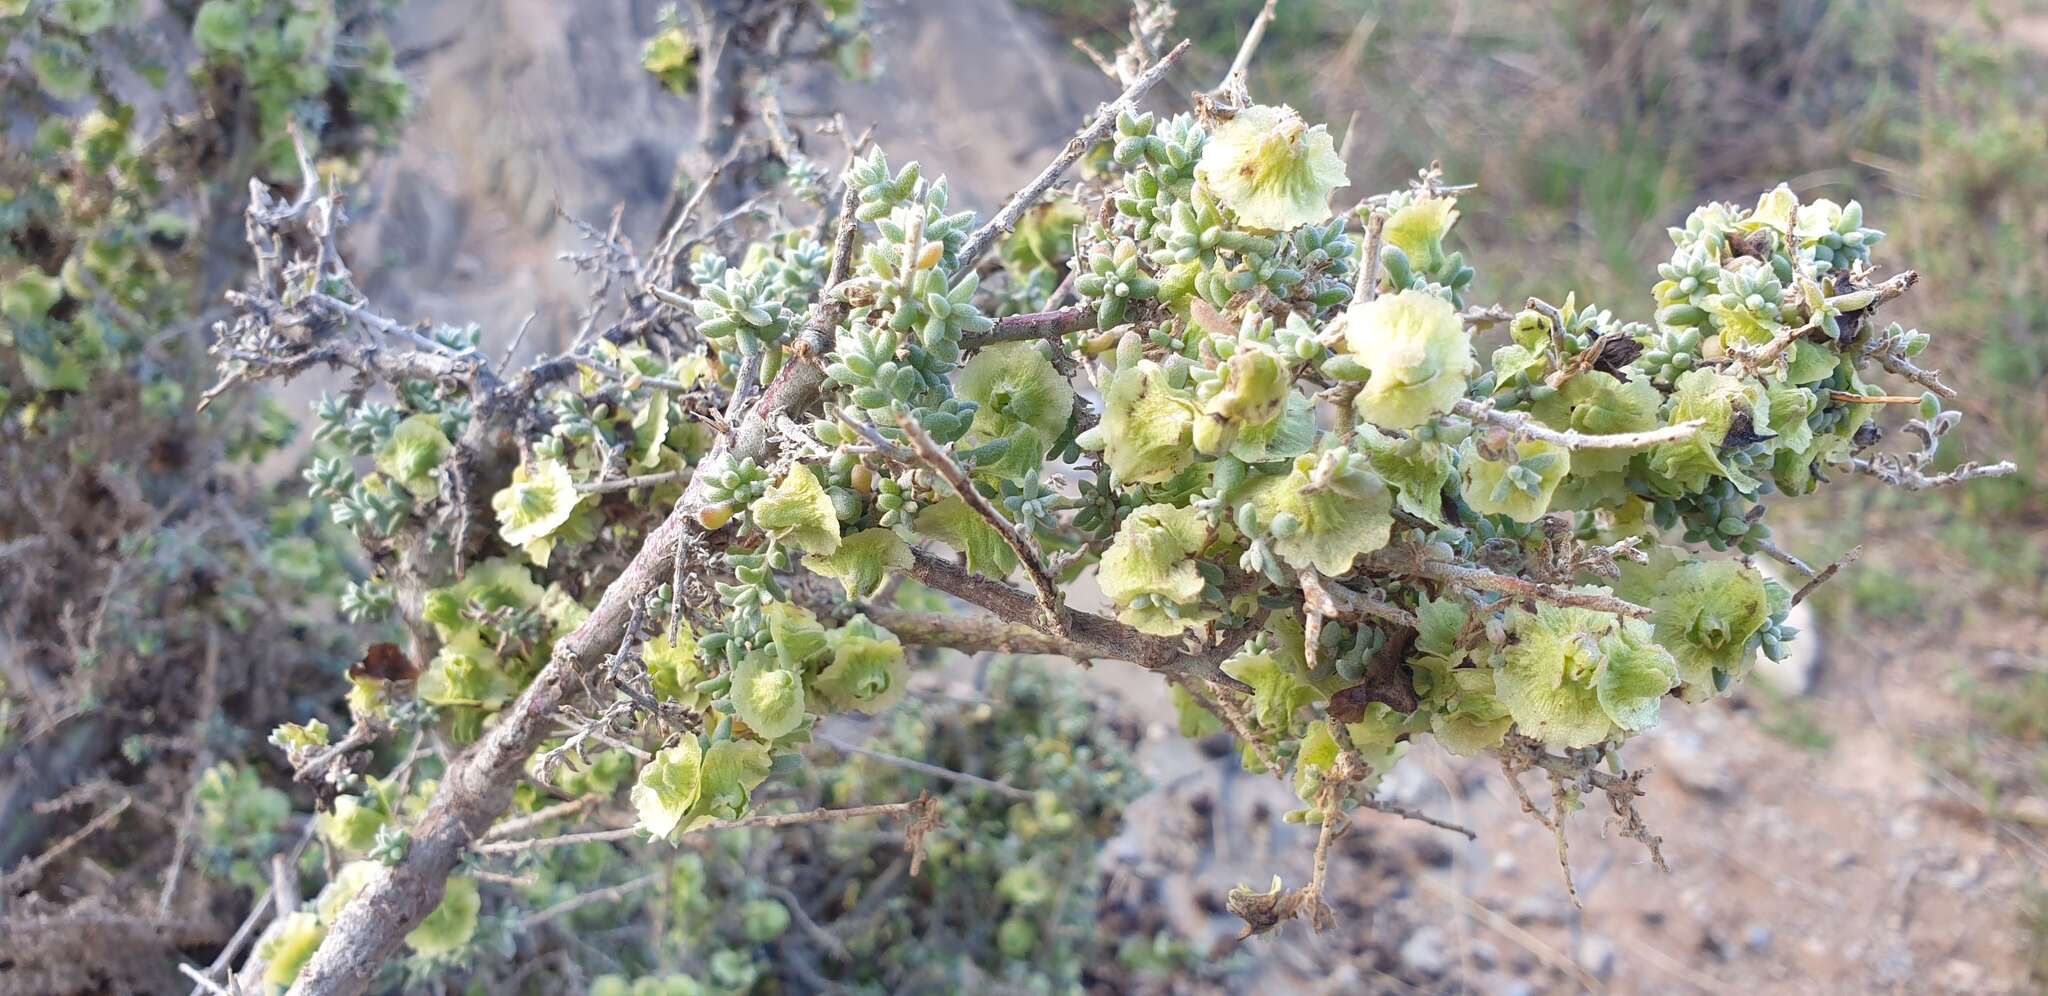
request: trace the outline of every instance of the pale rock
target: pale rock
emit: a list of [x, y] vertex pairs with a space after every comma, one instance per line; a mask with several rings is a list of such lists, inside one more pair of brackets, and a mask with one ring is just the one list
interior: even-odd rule
[[1410, 972], [1429, 977], [1441, 976], [1449, 967], [1449, 954], [1442, 929], [1432, 926], [1423, 926], [1414, 931], [1400, 947], [1398, 954], [1401, 965]]

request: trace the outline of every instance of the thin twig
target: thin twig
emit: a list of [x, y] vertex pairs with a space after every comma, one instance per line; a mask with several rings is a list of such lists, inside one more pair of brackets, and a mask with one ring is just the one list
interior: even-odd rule
[[1378, 291], [1378, 273], [1385, 225], [1389, 214], [1383, 209], [1376, 207], [1369, 209], [1353, 300], [1361, 302], [1370, 302], [1376, 298]]
[[1886, 370], [1920, 385], [1944, 398], [1953, 399], [1958, 396], [1957, 392], [1940, 380], [1939, 371], [1921, 368], [1901, 353], [1899, 340], [1894, 336], [1868, 347], [1863, 357], [1876, 361]]
[[885, 753], [850, 743], [828, 735], [814, 733], [813, 740], [842, 752], [872, 759], [887, 765], [918, 772], [942, 779], [985, 789], [1010, 798], [1026, 801], [1034, 799], [1033, 793], [1002, 782], [913, 759]]
[[509, 341], [495, 369], [496, 373], [501, 376], [507, 366], [513, 358], [531, 326], [537, 318], [538, 311], [530, 312], [527, 317], [523, 320], [513, 336]]
[[998, 343], [1048, 339], [1096, 327], [1098, 311], [1085, 305], [1076, 305], [1049, 311], [1005, 316], [995, 319], [991, 328], [983, 332], [962, 335], [961, 351], [969, 352]]
[[125, 796], [113, 805], [36, 857], [26, 860], [0, 878], [0, 896], [10, 895], [18, 884], [31, 881], [46, 867], [78, 844], [112, 823], [134, 803], [133, 798]]
[[1315, 570], [1305, 570], [1299, 573], [1305, 604], [1321, 615], [1356, 622], [1374, 618], [1412, 629], [1419, 627], [1419, 621], [1414, 614], [1395, 605], [1362, 594], [1340, 584], [1329, 583]]
[[1489, 570], [1429, 559], [1425, 549], [1414, 544], [1385, 549], [1371, 556], [1369, 563], [1377, 567], [1525, 599], [1544, 601], [1559, 605], [1589, 609], [1639, 619], [1649, 619], [1652, 613], [1648, 608], [1610, 595], [1574, 589], [1493, 572]]
[[1055, 159], [1036, 177], [1007, 201], [994, 217], [971, 233], [957, 257], [962, 268], [971, 268], [999, 237], [1013, 230], [1020, 219], [1070, 167], [1090, 149], [1113, 134], [1120, 113], [1135, 106], [1138, 100], [1162, 79], [1192, 44], [1189, 40], [1183, 40], [1138, 77], [1116, 100], [1103, 106], [1088, 126], [1070, 140]]
[[1267, 26], [1274, 18], [1278, 0], [1267, 0], [1248, 28], [1230, 67], [1217, 87], [1219, 91], [1228, 88], [1235, 79], [1242, 84], [1252, 60], [1263, 39]]
[[[720, 820], [680, 834], [677, 839], [727, 830], [755, 828], [769, 829], [829, 822], [839, 822], [867, 817], [904, 814], [920, 808], [924, 804], [917, 800], [902, 802], [834, 809], [823, 808], [788, 814], [759, 814], [734, 820]], [[485, 854], [515, 853], [529, 850], [626, 840], [647, 836], [639, 826], [632, 826], [547, 837], [492, 841], [473, 845], [473, 851]]]
[[543, 808], [521, 817], [499, 823], [485, 832], [480, 839], [490, 841], [511, 837], [553, 820], [577, 815], [605, 800], [598, 795], [588, 795]]
[[1837, 560], [1811, 576], [1811, 579], [1794, 594], [1791, 600], [1793, 606], [1801, 603], [1823, 584], [1834, 577], [1843, 567], [1856, 561], [1861, 556], [1862, 546], [1854, 547]]
[[1842, 391], [1830, 390], [1828, 394], [1830, 400], [1839, 403], [1877, 405], [1919, 405], [1923, 399], [1918, 396], [1888, 395], [1865, 395]]
[[1431, 816], [1414, 809], [1374, 798], [1370, 798], [1361, 802], [1365, 807], [1463, 835], [1468, 839], [1476, 841], [1477, 837], [1474, 831], [1459, 824]]
[[1773, 541], [1765, 539], [1757, 541], [1758, 549], [1808, 579], [1815, 577], [1817, 572], [1803, 560], [1780, 547]]
[[1640, 432], [1613, 434], [1590, 434], [1567, 430], [1555, 430], [1543, 425], [1526, 413], [1495, 409], [1489, 402], [1459, 399], [1452, 408], [1455, 413], [1509, 430], [1520, 437], [1539, 440], [1574, 450], [1636, 449], [1665, 443], [1686, 441], [1696, 436], [1706, 423], [1700, 419]]
[[967, 653], [991, 652], [1009, 654], [1065, 655], [1072, 651], [1086, 651], [1073, 643], [1022, 624], [978, 614], [905, 611], [870, 602], [862, 610], [874, 623], [895, 635], [903, 644], [943, 647]]
[[1070, 610], [1071, 639], [1048, 633], [1036, 609], [1034, 596], [997, 580], [967, 571], [952, 561], [918, 549], [912, 549], [912, 566], [904, 573], [924, 585], [986, 609], [1001, 619], [1036, 620], [1035, 625], [1064, 645], [1058, 653], [1078, 662], [1107, 658], [1128, 661], [1151, 670], [1171, 675], [1196, 677], [1250, 695], [1251, 687], [1223, 672], [1220, 665], [1250, 634], [1249, 630], [1238, 633], [1239, 641], [1190, 652], [1185, 640], [1147, 635], [1117, 620], [1078, 610]]
[[611, 887], [580, 894], [547, 907], [522, 919], [519, 924], [521, 929], [529, 931], [589, 906], [605, 903], [616, 902], [659, 882], [666, 874], [665, 870], [650, 873]]
[[843, 941], [836, 935], [819, 925], [803, 907], [800, 897], [785, 887], [771, 883], [765, 883], [760, 887], [783, 903], [800, 929], [830, 956], [843, 960], [849, 956]]
[[1034, 544], [981, 494], [962, 467], [939, 445], [906, 410], [897, 415], [897, 425], [909, 441], [918, 459], [942, 477], [968, 506], [997, 532], [1025, 568], [1038, 594], [1038, 606], [1051, 632], [1062, 637], [1072, 636], [1068, 613], [1059, 587]]
[[1287, 770], [1271, 746], [1255, 735], [1250, 720], [1240, 705], [1220, 688], [1209, 695], [1196, 688], [1192, 682], [1182, 681], [1183, 687], [1229, 727], [1238, 740], [1251, 748], [1270, 774], [1284, 782], [1288, 781]]
[[[267, 884], [257, 898], [250, 911], [204, 973], [209, 980], [228, 970], [238, 954], [242, 946], [265, 920], [265, 916], [276, 906], [276, 897], [274, 884]], [[294, 866], [310, 842], [318, 826], [316, 820], [307, 820], [298, 839], [289, 853]], [[195, 987], [191, 996], [198, 996], [203, 988]]]
[[574, 490], [582, 494], [604, 494], [640, 488], [655, 487], [665, 484], [686, 481], [692, 474], [691, 469], [685, 468], [672, 471], [593, 482], [577, 483]]
[[236, 994], [210, 979], [200, 970], [190, 964], [180, 961], [177, 968], [180, 972], [194, 981], [199, 990], [219, 996], [236, 996]]
[[2009, 460], [1989, 465], [1982, 465], [1972, 462], [1963, 464], [1948, 472], [1930, 476], [1913, 467], [1905, 465], [1890, 454], [1885, 454], [1876, 459], [1852, 458], [1849, 465], [1853, 472], [1873, 477], [1889, 485], [1909, 491], [1919, 491], [1952, 485], [1978, 479], [2010, 476], [2018, 472], [2018, 466]]

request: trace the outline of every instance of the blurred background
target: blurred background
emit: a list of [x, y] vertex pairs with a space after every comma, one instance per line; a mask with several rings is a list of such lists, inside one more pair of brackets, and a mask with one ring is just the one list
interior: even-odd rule
[[[1774, 512], [1780, 544], [1818, 565], [1862, 545], [1862, 558], [1814, 596], [1795, 660], [1708, 708], [1673, 709], [1630, 761], [1653, 768], [1642, 813], [1664, 841], [1668, 875], [1588, 809], [1567, 830], [1578, 902], [1566, 890], [1556, 838], [1523, 807], [1500, 770], [1421, 745], [1386, 782], [1387, 799], [1476, 831], [1476, 839], [1391, 815], [1363, 813], [1329, 872], [1338, 924], [1320, 935], [1298, 923], [1241, 945], [1221, 899], [1233, 885], [1305, 880], [1314, 835], [1279, 818], [1296, 804], [1286, 785], [1242, 773], [1227, 742], [1181, 738], [1161, 684], [1114, 664], [1078, 672], [1003, 661], [944, 661], [923, 675], [914, 707], [846, 737], [1071, 799], [1065, 821], [1004, 799], [963, 800], [943, 846], [965, 855], [907, 886], [886, 842], [851, 831], [734, 839], [665, 873], [668, 887], [569, 921], [590, 938], [654, 930], [655, 965], [604, 963], [567, 942], [540, 945], [617, 981], [691, 972], [713, 991], [804, 992], [835, 987], [847, 946], [864, 955], [870, 991], [1686, 993], [2042, 992], [2048, 976], [2048, 488], [2048, 5], [2034, 0], [1611, 2], [1596, 0], [1281, 0], [1250, 74], [1251, 94], [1329, 123], [1348, 159], [1351, 197], [1397, 188], [1434, 160], [1465, 194], [1459, 243], [1479, 271], [1475, 302], [1577, 298], [1643, 318], [1670, 227], [1710, 199], [1747, 203], [1782, 180], [1806, 199], [1862, 200], [1887, 268], [1918, 268], [1922, 285], [1886, 315], [1934, 335], [1925, 359], [1962, 391], [1967, 418], [1944, 459], [2016, 460], [2019, 475], [1921, 495], [1855, 482]], [[678, 174], [707, 132], [699, 108], [642, 68], [643, 47], [669, 23], [659, 2], [408, 0], [393, 10], [389, 37], [412, 93], [410, 117], [364, 159], [349, 253], [384, 313], [482, 325], [489, 345], [536, 315], [529, 351], [568, 339], [589, 287], [560, 254], [579, 248], [571, 217], [600, 222], [621, 205], [624, 233], [651, 242]], [[870, 42], [861, 65], [796, 64], [785, 75], [785, 111], [805, 134], [838, 111], [889, 153], [951, 178], [956, 203], [987, 210], [1038, 170], [1092, 108], [1118, 91], [1073, 42], [1113, 49], [1128, 11], [1110, 0], [869, 0]], [[161, 781], [172, 809], [222, 760], [274, 775], [261, 734], [299, 691], [222, 701], [218, 730], [150, 777], [78, 746], [53, 784], [48, 748], [74, 719], [37, 714], [18, 663], [0, 734], [16, 812], [98, 778], [123, 786]], [[1259, 0], [1181, 0], [1176, 31], [1197, 47], [1151, 105], [1171, 112], [1222, 77]], [[688, 906], [689, 895], [779, 903], [801, 922], [773, 933], [686, 925], [719, 906]], [[928, 787], [903, 771], [850, 758], [844, 794], [875, 799]], [[5, 869], [92, 816], [59, 807], [7, 844]], [[788, 862], [845, 861], [848, 874], [802, 890], [748, 884]], [[345, 641], [322, 643], [301, 630], [309, 689], [346, 665]], [[184, 718], [112, 718], [99, 739], [177, 733]], [[239, 886], [224, 884], [192, 904], [231, 917]], [[290, 416], [327, 385], [313, 379], [283, 401]], [[471, 984], [518, 992], [520, 981], [480, 969]], [[847, 877], [886, 883], [851, 903]], [[115, 879], [135, 856], [102, 854]], [[17, 931], [40, 913], [10, 910]]]

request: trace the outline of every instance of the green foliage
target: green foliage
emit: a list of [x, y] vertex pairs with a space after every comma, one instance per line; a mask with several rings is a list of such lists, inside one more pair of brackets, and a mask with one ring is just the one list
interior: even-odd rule
[[195, 827], [201, 855], [214, 872], [247, 889], [258, 889], [269, 882], [269, 870], [262, 862], [278, 845], [292, 810], [290, 800], [282, 791], [264, 785], [257, 771], [223, 762], [205, 771], [193, 789]]
[[444, 957], [455, 953], [468, 943], [477, 930], [481, 902], [478, 884], [475, 879], [465, 876], [455, 876], [448, 880], [441, 902], [418, 927], [406, 935], [405, 943], [415, 954], [428, 958]]
[[[1070, 989], [1094, 940], [1066, 896], [1090, 896], [1087, 858], [1134, 782], [1127, 754], [1083, 702], [1017, 680], [1007, 701], [935, 724], [936, 700], [894, 711], [912, 684], [906, 641], [988, 645], [987, 631], [949, 638], [957, 607], [899, 579], [907, 574], [1009, 617], [985, 620], [1178, 673], [1183, 730], [1229, 730], [1247, 767], [1277, 767], [1306, 805], [1292, 819], [1332, 819], [1427, 734], [1459, 753], [1561, 750], [1560, 763], [1589, 766], [1656, 724], [1667, 696], [1695, 703], [1726, 691], [1758, 654], [1783, 652], [1790, 595], [1741, 558], [1765, 550], [1767, 502], [1867, 467], [1886, 361], [1928, 345], [1920, 333], [1870, 322], [1900, 290], [1875, 278], [1862, 208], [1771, 189], [1753, 207], [1708, 203], [1671, 229], [1669, 262], [1627, 298], [1634, 322], [1568, 294], [1511, 312], [1478, 304], [1456, 193], [1437, 170], [1340, 214], [1329, 200], [1347, 181], [1329, 132], [1287, 107], [1236, 103], [1229, 92], [1173, 119], [1124, 111], [1071, 211], [1048, 210], [989, 263], [967, 251], [993, 243], [939, 175], [867, 151], [841, 173], [852, 216], [834, 219], [818, 175], [784, 151], [786, 210], [734, 214], [733, 228], [637, 274], [622, 298], [630, 316], [513, 382], [376, 367], [390, 391], [323, 402], [310, 493], [398, 579], [391, 593], [361, 589], [352, 606], [399, 613], [428, 653], [418, 684], [356, 685], [354, 717], [457, 746], [540, 717], [563, 722], [526, 770], [597, 814], [629, 804], [665, 879], [662, 936], [620, 958], [608, 991], [736, 991], [787, 983], [779, 949], [812, 914], [853, 920], [827, 970], [854, 984], [909, 990], [967, 976]], [[919, 824], [926, 868], [915, 898], [880, 883], [873, 899], [820, 865], [875, 883], [888, 866], [867, 839], [808, 830], [814, 852], [704, 833], [786, 805], [903, 798], [907, 768], [805, 767], [801, 754], [826, 723], [868, 723], [904, 753], [1001, 777], [1026, 798], [970, 779], [948, 784], [941, 828]], [[393, 758], [377, 759], [384, 779], [343, 772], [323, 836], [334, 851], [388, 861], [405, 848]], [[517, 929], [463, 878], [410, 941], [420, 973], [508, 944]], [[616, 852], [567, 845], [531, 859], [521, 900], [555, 902], [618, 877]], [[1093, 575], [1118, 619], [1022, 616], [1020, 570], [1042, 591]], [[484, 355], [477, 329], [402, 326], [424, 362]], [[646, 66], [672, 88], [689, 76], [692, 42], [671, 18], [646, 51]], [[237, 7], [206, 16], [208, 52], [255, 44], [264, 21]], [[1034, 317], [1072, 330], [1025, 343], [993, 316], [1041, 311], [1071, 293], [1075, 308]], [[48, 279], [24, 283], [3, 304], [40, 322], [57, 306]], [[362, 294], [329, 272], [320, 289], [323, 310], [353, 314]], [[318, 750], [311, 723], [278, 736], [295, 765]], [[1935, 405], [1916, 424], [1932, 450], [1955, 417]], [[561, 663], [515, 717], [499, 715], [553, 659]], [[1508, 335], [1482, 371], [1474, 338], [1500, 324]], [[690, 951], [688, 979], [665, 974], [668, 942]], [[45, 365], [51, 378], [86, 370], [87, 351]], [[555, 804], [530, 784], [516, 793], [522, 813]], [[936, 923], [935, 896], [978, 913]], [[616, 246], [600, 252], [623, 273], [642, 264]], [[818, 891], [784, 895], [763, 867]], [[108, 124], [83, 141], [87, 157], [111, 144]], [[252, 307], [237, 328], [265, 332], [269, 314]], [[566, 711], [567, 678], [596, 700]], [[498, 528], [468, 522], [485, 495]]]

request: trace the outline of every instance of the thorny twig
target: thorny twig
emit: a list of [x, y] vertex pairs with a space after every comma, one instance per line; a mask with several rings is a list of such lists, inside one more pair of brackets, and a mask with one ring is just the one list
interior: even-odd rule
[[1950, 410], [1942, 412], [1928, 419], [1915, 418], [1904, 424], [1902, 431], [1920, 441], [1919, 447], [1907, 454], [1879, 453], [1867, 458], [1853, 456], [1847, 464], [1853, 472], [1873, 477], [1889, 485], [1909, 491], [1918, 491], [1955, 484], [1974, 479], [2002, 477], [2017, 473], [2018, 466], [2008, 459], [1988, 466], [1969, 461], [1945, 473], [1930, 475], [1925, 472], [1938, 456], [1941, 440], [1961, 422], [1962, 412]]
[[1839, 559], [1831, 563], [1817, 573], [1810, 574], [1810, 579], [1792, 596], [1791, 605], [1797, 605], [1801, 603], [1823, 584], [1834, 577], [1843, 567], [1856, 561], [1861, 555], [1862, 547], [1858, 546], [1851, 549]]
[[1268, 25], [1274, 19], [1278, 0], [1267, 0], [1245, 32], [1238, 51], [1217, 90], [1222, 91], [1231, 88], [1233, 83], [1241, 89], [1245, 84], [1246, 74], [1253, 58], [1263, 39]]
[[1810, 579], [1816, 576], [1816, 571], [1802, 559], [1785, 550], [1769, 539], [1762, 539], [1757, 542], [1757, 549], [1806, 578]]
[[[1561, 864], [1569, 886], [1572, 878], [1566, 856], [1564, 817], [1570, 801], [1579, 793], [1596, 790], [1606, 795], [1622, 834], [1644, 845], [1659, 871], [1670, 872], [1661, 850], [1662, 838], [1650, 831], [1634, 804], [1644, 793], [1640, 784], [1648, 768], [1617, 774], [1598, 768], [1599, 750], [1574, 752], [1570, 757], [1548, 754], [1540, 741], [1512, 732], [1496, 753], [1504, 773], [1526, 811], [1557, 836]], [[1548, 818], [1539, 811], [1519, 781], [1519, 774], [1534, 769], [1544, 770], [1553, 783], [1553, 809]]]
[[32, 881], [44, 868], [83, 841], [113, 823], [133, 804], [133, 798], [123, 797], [107, 809], [98, 814], [81, 827], [39, 854], [23, 861], [4, 875], [0, 875], [0, 897], [10, 896], [19, 884]]
[[1376, 798], [1363, 799], [1361, 805], [1374, 810], [1421, 823], [1465, 836], [1468, 840], [1477, 840], [1477, 834], [1472, 830], [1459, 824], [1423, 813], [1414, 809]]
[[1306, 608], [1319, 615], [1355, 622], [1375, 619], [1412, 629], [1420, 625], [1417, 617], [1406, 609], [1327, 580], [1317, 571], [1305, 570], [1299, 573]]
[[688, 468], [671, 471], [585, 483], [578, 482], [575, 489], [582, 494], [605, 494], [641, 488], [648, 488], [686, 481], [693, 473]]
[[1589, 609], [1637, 619], [1648, 619], [1652, 612], [1646, 607], [1595, 591], [1584, 591], [1497, 573], [1485, 569], [1430, 559], [1426, 549], [1418, 544], [1387, 548], [1372, 555], [1368, 562], [1371, 566], [1506, 595], [1516, 598], [1550, 602], [1559, 605]]
[[1555, 430], [1541, 424], [1528, 414], [1496, 409], [1488, 402], [1461, 398], [1454, 405], [1454, 412], [1465, 417], [1504, 428], [1523, 438], [1539, 440], [1575, 450], [1636, 449], [1672, 442], [1681, 442], [1696, 437], [1705, 424], [1704, 420], [1693, 420], [1642, 432], [1611, 434], [1591, 434], [1568, 430]]
[[[1079, 662], [1105, 658], [1127, 661], [1169, 675], [1197, 677], [1248, 694], [1250, 687], [1222, 672], [1220, 665], [1240, 644], [1226, 644], [1190, 653], [1182, 640], [1144, 634], [1119, 621], [1091, 613], [1069, 609], [1070, 640], [1050, 633], [1040, 621], [1038, 629], [1064, 642], [1061, 654]], [[984, 608], [1002, 619], [1035, 619], [1038, 615], [1036, 598], [1003, 582], [970, 572], [953, 562], [914, 548], [912, 565], [905, 573], [920, 583]]]
[[813, 734], [813, 740], [842, 753], [868, 758], [883, 764], [987, 790], [1012, 799], [1028, 801], [1034, 798], [1032, 793], [1006, 783], [916, 760], [878, 751], [823, 734]]
[[1058, 337], [1065, 334], [1094, 328], [1097, 323], [1097, 310], [1083, 305], [1075, 305], [1049, 311], [1005, 316], [995, 319], [991, 328], [982, 333], [969, 333], [962, 336], [961, 349], [965, 353], [999, 343], [1018, 341], [1033, 341]]
[[496, 824], [481, 836], [480, 840], [489, 841], [512, 837], [550, 821], [578, 815], [588, 809], [605, 801], [602, 797], [595, 795], [586, 795], [576, 799], [570, 800], [540, 809], [521, 817]]
[[1054, 160], [1041, 173], [1009, 199], [995, 215], [969, 235], [957, 257], [963, 267], [970, 267], [1003, 235], [1012, 231], [1023, 216], [1065, 172], [1091, 148], [1111, 135], [1122, 112], [1135, 107], [1138, 101], [1161, 80], [1188, 49], [1192, 42], [1185, 40], [1168, 52], [1128, 86], [1122, 95], [1102, 107], [1089, 125], [1071, 139]]
[[581, 909], [594, 905], [616, 902], [659, 882], [668, 874], [666, 870], [649, 873], [613, 886], [580, 894], [559, 902], [521, 919], [519, 925], [522, 930], [531, 930]]
[[1050, 632], [1061, 637], [1071, 636], [1069, 614], [1058, 585], [1033, 542], [988, 501], [975, 486], [963, 468], [906, 412], [898, 412], [897, 426], [909, 441], [916, 458], [942, 477], [961, 499], [996, 531], [1024, 567], [1037, 593], [1039, 609]]
[[1239, 703], [1233, 699], [1227, 690], [1213, 687], [1211, 692], [1204, 692], [1192, 682], [1183, 678], [1179, 682], [1186, 691], [1226, 725], [1237, 739], [1250, 747], [1270, 774], [1285, 782], [1286, 770], [1271, 746], [1254, 734], [1250, 720]]
[[[784, 814], [759, 814], [732, 820], [720, 820], [679, 834], [678, 839], [703, 834], [736, 829], [772, 829], [821, 823], [838, 822], [869, 817], [911, 814], [921, 816], [930, 799], [928, 795], [916, 800], [845, 808], [824, 808]], [[632, 826], [535, 838], [504, 839], [477, 843], [471, 849], [480, 854], [503, 854], [591, 843], [614, 842], [645, 837], [647, 832], [636, 825]]]

